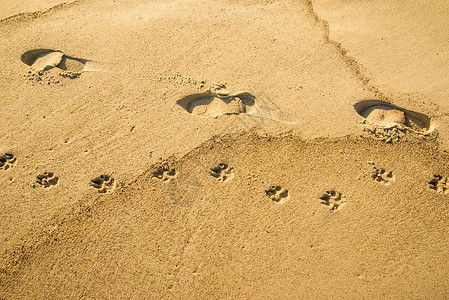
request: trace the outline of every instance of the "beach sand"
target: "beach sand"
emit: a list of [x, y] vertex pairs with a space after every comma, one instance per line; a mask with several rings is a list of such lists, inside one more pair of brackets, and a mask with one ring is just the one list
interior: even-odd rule
[[82, 0], [69, 2], [43, 1], [36, 3], [7, 2], [0, 10], [1, 121], [0, 162], [0, 297], [8, 299], [39, 298], [448, 298], [448, 266], [449, 176], [448, 70], [447, 38], [449, 5], [444, 1], [428, 1], [418, 4], [353, 1], [125, 1], [115, 2]]

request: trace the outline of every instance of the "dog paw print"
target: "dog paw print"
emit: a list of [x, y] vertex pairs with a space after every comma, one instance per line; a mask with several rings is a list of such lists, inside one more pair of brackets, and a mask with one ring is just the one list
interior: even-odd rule
[[174, 178], [176, 176], [176, 172], [174, 168], [170, 168], [170, 167], [167, 162], [163, 162], [160, 166], [156, 167], [152, 174], [153, 177], [163, 181], [163, 182], [167, 182]]
[[380, 168], [380, 169], [375, 166], [374, 162], [369, 162], [370, 166], [371, 164], [373, 168], [373, 172], [371, 176], [373, 180], [374, 180], [385, 185], [389, 185], [395, 181], [395, 178], [392, 172], [393, 171], [388, 171], [384, 169]]
[[233, 167], [228, 166], [226, 163], [221, 163], [217, 166], [210, 169], [210, 175], [214, 177], [219, 181], [225, 182], [226, 181], [233, 178], [234, 174], [233, 173]]
[[278, 203], [282, 203], [289, 198], [288, 190], [285, 189], [279, 186], [270, 186], [265, 192], [266, 196], [272, 200], [272, 201]]
[[52, 172], [44, 172], [44, 173], [37, 176], [36, 179], [36, 183], [44, 188], [49, 188], [58, 184], [59, 178]]
[[429, 189], [435, 190], [436, 191], [441, 194], [448, 194], [449, 192], [448, 185], [447, 181], [448, 181], [447, 177], [444, 177], [440, 175], [434, 175], [432, 179], [428, 181]]
[[333, 190], [329, 190], [331, 191], [328, 191], [320, 197], [321, 203], [327, 206], [329, 206], [330, 210], [338, 210], [343, 205], [346, 203], [346, 198], [340, 193]]
[[0, 170], [7, 170], [13, 167], [16, 161], [16, 157], [13, 154], [9, 153], [5, 153], [1, 155], [0, 156]]
[[115, 188], [115, 181], [113, 177], [109, 175], [104, 174], [91, 180], [90, 185], [91, 186], [93, 187], [101, 193], [107, 193], [111, 191]]

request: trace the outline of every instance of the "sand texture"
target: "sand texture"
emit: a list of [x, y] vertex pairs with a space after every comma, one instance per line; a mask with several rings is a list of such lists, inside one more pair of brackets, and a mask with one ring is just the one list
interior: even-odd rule
[[449, 6], [447, 1], [406, 2], [321, 0], [307, 1], [161, 1], [7, 1], [0, 9], [0, 131], [0, 299], [72, 299], [237, 298], [266, 299], [343, 298], [440, 299], [449, 297], [449, 259], [449, 161], [448, 50]]

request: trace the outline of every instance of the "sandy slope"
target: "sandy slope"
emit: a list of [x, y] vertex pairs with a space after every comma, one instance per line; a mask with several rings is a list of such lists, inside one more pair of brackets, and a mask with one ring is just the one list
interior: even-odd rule
[[[111, 296], [123, 298], [233, 298], [237, 297], [264, 298], [318, 297], [359, 298], [442, 298], [447, 296], [447, 258], [449, 203], [446, 195], [428, 188], [427, 182], [436, 174], [448, 174], [448, 156], [425, 144], [408, 142], [392, 145], [368, 140], [348, 138], [318, 140], [306, 142], [294, 137], [261, 137], [251, 133], [237, 137], [214, 138], [179, 161], [168, 163], [177, 175], [166, 183], [153, 175], [154, 169], [149, 170], [124, 189], [108, 196], [82, 201], [70, 212], [56, 217], [45, 226], [38, 229], [35, 236], [14, 253], [8, 252], [16, 265], [10, 266], [3, 275], [4, 296], [25, 298], [35, 295], [45, 298], [107, 298]], [[210, 170], [222, 163], [227, 164], [225, 181], [210, 175]], [[265, 191], [272, 185], [279, 185], [284, 198], [268, 198]], [[341, 199], [327, 205], [320, 198], [328, 191], [343, 195]], [[376, 172], [370, 160], [376, 169], [392, 173], [390, 178], [385, 175], [373, 176]], [[331, 205], [345, 201], [335, 209]]]
[[[329, 23], [330, 34], [320, 18], [333, 7], [341, 9], [326, 2], [254, 1], [91, 1], [85, 0], [37, 14], [20, 15], [0, 22], [0, 77], [1, 153], [12, 153], [16, 159], [7, 170], [0, 169], [0, 278], [2, 297], [130, 297], [166, 296], [183, 297], [283, 296], [354, 297], [364, 291], [367, 297], [447, 296], [445, 281], [448, 207], [446, 195], [431, 189], [428, 183], [436, 174], [444, 177], [435, 184], [441, 190], [448, 175], [446, 148], [444, 97], [445, 70], [430, 72], [430, 65], [444, 62], [424, 55], [427, 46], [417, 49], [429, 62], [424, 69], [434, 88], [421, 90], [408, 98], [418, 80], [415, 72], [408, 82], [403, 77], [411, 51], [398, 56], [395, 46], [375, 53], [371, 62], [365, 43], [344, 33], [353, 61], [332, 41], [333, 23]], [[376, 111], [366, 119], [382, 123], [380, 127], [360, 123], [367, 111], [353, 109], [359, 101], [382, 98], [402, 108], [425, 113], [417, 121], [433, 116], [429, 136], [426, 128], [410, 129], [413, 112], [401, 109]], [[65, 60], [57, 67], [39, 74], [20, 56], [34, 49], [62, 50]], [[164, 183], [153, 177], [154, 165], [173, 154], [183, 159], [172, 161], [177, 175]], [[333, 189], [345, 196], [346, 204], [333, 212], [318, 197]], [[211, 136], [251, 129], [268, 136], [289, 132], [285, 137], [273, 138], [246, 135], [209, 141]], [[200, 97], [185, 108], [176, 101], [213, 87], [210, 103]], [[288, 190], [289, 197], [275, 203], [264, 193], [272, 184]], [[222, 162], [234, 168], [226, 182], [219, 181], [220, 175], [210, 176], [210, 169]], [[389, 61], [395, 61], [395, 68], [404, 72], [380, 74], [376, 66], [390, 66]], [[45, 171], [58, 177], [57, 184], [41, 185]], [[247, 91], [248, 99], [220, 97], [227, 92]], [[373, 172], [380, 172], [383, 167], [388, 186], [372, 179]], [[351, 7], [366, 12], [365, 4], [353, 2]], [[102, 185], [97, 176], [108, 175], [110, 184]], [[410, 36], [421, 39], [424, 33], [418, 30]], [[390, 127], [391, 119], [405, 124]], [[393, 42], [410, 41], [402, 35]], [[361, 128], [369, 129], [360, 140]], [[162, 180], [171, 174], [161, 171]], [[6, 5], [1, 12], [10, 16]], [[393, 137], [393, 145], [384, 142]], [[386, 177], [391, 170], [395, 178]], [[191, 150], [206, 141], [198, 150]], [[417, 17], [422, 24], [430, 23]]]

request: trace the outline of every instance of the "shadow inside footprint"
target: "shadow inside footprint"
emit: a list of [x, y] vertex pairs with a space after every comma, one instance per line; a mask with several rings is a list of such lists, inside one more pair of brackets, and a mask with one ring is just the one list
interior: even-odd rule
[[88, 60], [73, 57], [66, 55], [62, 52], [49, 49], [36, 49], [25, 52], [21, 57], [22, 62], [31, 67], [37, 71], [43, 71], [55, 67], [67, 72], [78, 73], [83, 72], [88, 61]]
[[218, 166], [211, 168], [210, 169], [210, 175], [214, 177], [219, 181], [225, 182], [226, 181], [233, 178], [234, 174], [233, 173], [233, 167], [228, 166], [228, 164], [224, 163], [219, 163]]
[[72, 57], [64, 55], [63, 56], [61, 61], [56, 67], [58, 68], [65, 71], [77, 73], [83, 72], [86, 65], [87, 61], [87, 60]]
[[241, 92], [231, 93], [221, 88], [212, 88], [202, 93], [191, 94], [180, 99], [175, 102], [189, 113], [193, 115], [212, 117], [216, 117], [223, 114], [234, 114], [247, 113], [255, 103], [255, 96], [248, 92]]
[[114, 180], [114, 178], [109, 175], [104, 174], [91, 180], [90, 185], [96, 189], [101, 193], [105, 193], [109, 192], [114, 189], [115, 185]]
[[13, 154], [9, 153], [5, 153], [1, 155], [0, 156], [0, 170], [7, 170], [13, 167], [14, 163], [16, 162], [16, 158]]
[[286, 200], [288, 199], [289, 195], [288, 190], [281, 188], [283, 187], [277, 186], [270, 186], [265, 192], [266, 196], [272, 200], [274, 202], [278, 203], [282, 203]]
[[346, 202], [346, 198], [340, 193], [333, 190], [329, 190], [331, 191], [328, 191], [320, 197], [321, 203], [329, 207], [330, 210], [337, 210], [341, 208]]
[[165, 162], [160, 163], [152, 172], [152, 177], [162, 181], [164, 182], [168, 182], [172, 180], [176, 175], [176, 171], [175, 169], [170, 167], [168, 163], [168, 162], [163, 161]]
[[434, 175], [432, 179], [428, 181], [428, 188], [436, 191], [441, 194], [448, 194], [449, 192], [448, 178], [440, 175]]
[[388, 171], [382, 168], [378, 168], [376, 167], [374, 162], [367, 162], [372, 166], [373, 170], [371, 176], [371, 178], [377, 182], [381, 183], [385, 185], [389, 185], [395, 181], [395, 176], [394, 176], [392, 171]]
[[49, 188], [49, 187], [57, 185], [59, 178], [52, 172], [44, 172], [44, 173], [37, 176], [36, 179], [36, 183], [40, 185], [45, 188]]
[[120, 66], [112, 63], [108, 63], [80, 58], [74, 57], [67, 55], [61, 51], [49, 49], [35, 49], [23, 53], [21, 57], [21, 61], [38, 72], [42, 72], [54, 68], [61, 70], [65, 74], [79, 74], [83, 72], [97, 71], [110, 72], [120, 72]]
[[392, 127], [398, 125], [402, 125], [417, 131], [428, 131], [430, 128], [430, 118], [424, 114], [404, 109], [384, 101], [376, 100], [365, 100], [354, 105], [354, 108], [358, 114], [365, 118], [366, 122], [370, 124], [387, 127]]

